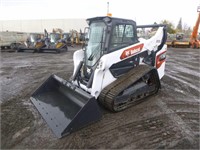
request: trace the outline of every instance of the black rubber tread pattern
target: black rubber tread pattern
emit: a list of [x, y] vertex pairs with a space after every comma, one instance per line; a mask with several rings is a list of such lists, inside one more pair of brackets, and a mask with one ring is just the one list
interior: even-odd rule
[[129, 87], [135, 83], [139, 80], [145, 75], [149, 73], [153, 74], [154, 81], [155, 85], [155, 91], [150, 93], [146, 93], [143, 97], [138, 99], [137, 101], [140, 99], [142, 99], [150, 95], [157, 93], [157, 92], [160, 87], [160, 83], [158, 75], [156, 69], [150, 66], [144, 65], [142, 65], [138, 66], [133, 69], [126, 74], [120, 77], [115, 81], [103, 89], [98, 99], [100, 103], [110, 110], [115, 112], [120, 111], [135, 104], [132, 102], [128, 102], [128, 100], [123, 104], [119, 106], [121, 107], [115, 106], [115, 99], [121, 92]]

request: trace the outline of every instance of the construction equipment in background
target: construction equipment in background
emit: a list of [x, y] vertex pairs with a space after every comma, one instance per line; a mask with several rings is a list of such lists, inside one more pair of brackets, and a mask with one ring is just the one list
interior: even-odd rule
[[71, 29], [69, 33], [70, 39], [71, 40], [68, 40], [69, 45], [73, 47], [76, 45], [83, 45], [85, 41], [85, 33], [84, 33], [80, 30], [79, 34], [78, 31], [72, 29], [72, 31]]
[[168, 47], [173, 47], [173, 46], [172, 42], [176, 39], [176, 35], [174, 34], [169, 34], [168, 32], [167, 39], [166, 43]]
[[25, 46], [23, 45], [19, 47], [17, 51], [19, 52], [23, 51], [22, 52], [26, 50], [33, 50], [35, 52], [40, 52], [40, 49], [45, 47], [46, 45], [45, 46], [45, 41], [48, 40], [48, 34], [45, 28], [44, 33], [45, 34], [37, 33], [31, 33], [28, 39], [24, 42], [25, 44]]
[[75, 30], [71, 29], [73, 30], [70, 30], [71, 44], [73, 47], [75, 44], [79, 44], [79, 33]]
[[62, 51], [62, 50], [67, 51], [68, 49], [68, 39], [66, 37], [68, 36], [65, 36], [69, 34], [67, 33], [63, 33], [62, 32], [61, 37], [55, 44], [55, 48], [56, 48], [58, 53]]
[[190, 44], [192, 48], [200, 48], [200, 40], [198, 38], [198, 32], [200, 21], [200, 7], [199, 5], [197, 12], [198, 10], [198, 15], [194, 28], [193, 26], [193, 30], [190, 38]]
[[28, 33], [20, 32], [12, 32], [8, 31], [6, 32], [0, 32], [0, 48], [1, 50], [5, 50], [12, 49], [10, 50], [18, 49], [16, 48], [20, 46], [18, 45], [20, 45], [27, 39], [29, 35]]
[[60, 28], [57, 28], [53, 29], [52, 33], [49, 34], [46, 30], [46, 28], [44, 31], [45, 35], [44, 33], [44, 38], [41, 38], [43, 39], [37, 41], [35, 45], [35, 50], [36, 48], [37, 52], [52, 51], [57, 51], [55, 52], [60, 53], [62, 51], [67, 51], [68, 49], [66, 41], [62, 39], [62, 36], [63, 30], [59, 29]]
[[62, 51], [66, 51], [68, 50], [67, 43], [63, 37], [63, 30], [58, 28], [54, 28], [56, 29], [53, 29], [52, 33], [49, 34], [45, 28], [44, 30], [44, 34], [35, 33], [31, 33], [29, 37], [24, 43], [25, 44], [21, 44], [17, 49], [18, 52], [22, 52], [26, 50], [33, 50], [35, 52], [42, 52], [46, 51], [50, 52], [54, 51], [58, 53], [60, 53]]
[[62, 38], [67, 44], [67, 46], [72, 46], [71, 38], [71, 34], [69, 33], [64, 33], [62, 34]]
[[190, 46], [189, 35], [187, 36], [183, 33], [177, 33], [175, 38], [176, 39], [172, 41], [172, 47], [179, 48], [189, 48]]
[[[85, 35], [87, 34], [85, 46], [83, 49], [76, 51], [73, 56], [74, 64], [74, 70], [72, 78], [68, 81], [52, 74], [31, 96], [31, 100], [42, 116], [58, 138], [60, 138], [89, 124], [100, 119], [102, 115], [97, 100], [105, 107], [112, 111], [116, 112], [121, 111], [142, 101], [147, 97], [157, 93], [160, 87], [160, 80], [164, 75], [167, 46], [165, 43], [167, 38], [166, 27], [165, 25], [152, 25], [136, 26], [136, 22], [131, 20], [116, 18], [106, 16], [104, 17], [98, 17], [87, 19], [89, 26], [85, 31], [89, 31]], [[137, 38], [137, 28], [151, 28], [153, 27], [158, 27], [156, 34], [149, 39]]]
[[16, 49], [16, 52], [24, 52], [26, 50], [35, 50], [35, 46], [37, 41], [41, 40], [42, 37], [44, 37], [44, 35], [40, 33], [30, 33], [27, 39], [25, 40], [27, 41], [25, 41], [19, 45], [18, 46]]
[[83, 30], [80, 29], [79, 36], [79, 45], [84, 45], [85, 43], [85, 33], [81, 31]]
[[35, 47], [35, 45], [36, 41], [40, 40], [43, 36], [43, 34], [35, 33], [31, 33], [28, 38], [25, 42], [26, 48], [30, 49], [34, 49]]

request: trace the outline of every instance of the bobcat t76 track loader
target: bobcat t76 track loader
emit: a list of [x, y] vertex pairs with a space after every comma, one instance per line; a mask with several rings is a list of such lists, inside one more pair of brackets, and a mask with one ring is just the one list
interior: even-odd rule
[[[31, 96], [31, 100], [50, 127], [56, 135], [59, 138], [83, 127], [101, 118], [101, 112], [99, 107], [99, 103], [101, 104], [110, 110], [116, 112], [123, 110], [139, 102], [143, 99], [149, 96], [157, 93], [160, 87], [160, 80], [164, 75], [165, 63], [167, 47], [165, 44], [167, 36], [165, 25], [152, 25], [136, 26], [135, 22], [131, 20], [110, 17], [104, 16], [106, 17], [98, 17], [87, 19], [89, 26], [86, 38], [86, 43], [84, 48], [75, 52], [73, 57], [74, 63], [74, 70], [72, 78], [68, 81], [61, 78], [55, 75], [50, 76]], [[151, 27], [157, 27], [158, 29], [155, 35], [149, 39], [137, 39], [137, 28], [149, 28]]]

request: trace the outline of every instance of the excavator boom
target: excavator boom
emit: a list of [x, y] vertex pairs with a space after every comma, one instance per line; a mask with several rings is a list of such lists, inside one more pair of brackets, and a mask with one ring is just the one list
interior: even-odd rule
[[200, 23], [200, 5], [197, 10], [198, 11], [198, 15], [197, 20], [194, 27], [193, 26], [193, 30], [190, 38], [190, 44], [192, 48], [200, 48], [200, 40], [198, 38], [198, 31]]
[[191, 35], [191, 39], [197, 39], [198, 35], [198, 31], [200, 22], [200, 13], [199, 11], [198, 16], [195, 26], [193, 27], [193, 31]]

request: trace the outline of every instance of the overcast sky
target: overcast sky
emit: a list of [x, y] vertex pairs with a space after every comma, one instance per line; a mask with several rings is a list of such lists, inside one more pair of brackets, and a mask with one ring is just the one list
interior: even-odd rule
[[172, 22], [176, 27], [179, 20], [182, 16], [182, 22], [192, 27], [195, 23], [197, 18], [197, 6], [200, 5], [200, 0], [0, 0], [0, 20], [13, 20], [36, 19], [54, 19], [77, 18], [87, 18], [106, 15], [107, 11], [107, 2], [109, 2], [109, 9], [111, 14], [112, 12], [113, 17], [119, 17], [136, 20], [138, 24], [151, 24], [155, 22], [159, 23], [161, 20], [166, 19]]

